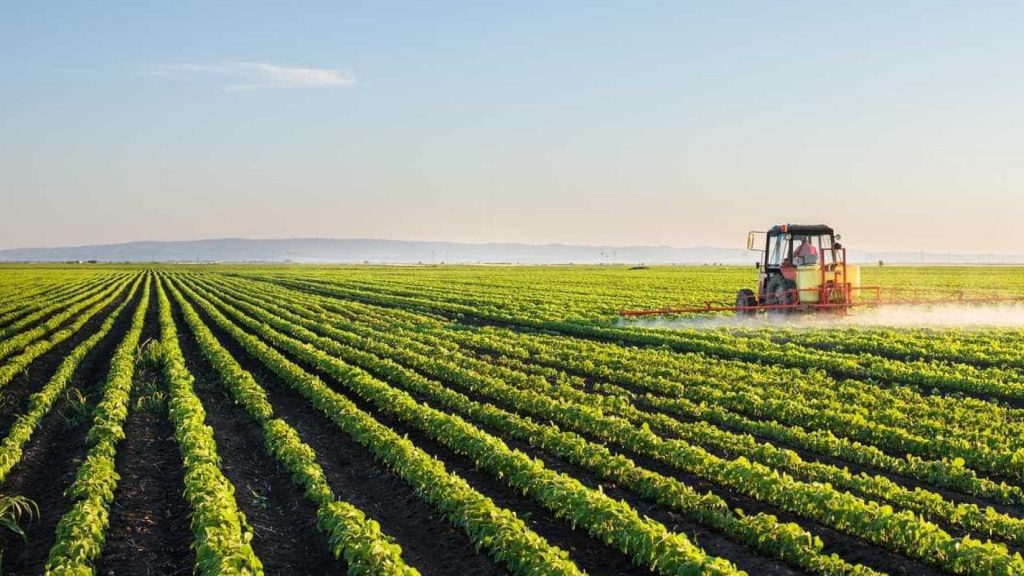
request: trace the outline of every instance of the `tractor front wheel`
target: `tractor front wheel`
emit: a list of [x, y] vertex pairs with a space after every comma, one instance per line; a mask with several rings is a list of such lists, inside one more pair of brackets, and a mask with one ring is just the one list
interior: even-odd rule
[[751, 307], [757, 307], [757, 301], [755, 293], [749, 289], [742, 289], [738, 291], [736, 298], [736, 313], [739, 315], [752, 315], [756, 314], [756, 310]]
[[[766, 304], [773, 306], [791, 306], [797, 304], [796, 289], [796, 283], [786, 279], [781, 276], [773, 276], [768, 282], [765, 291]], [[785, 313], [789, 311], [784, 308], [778, 308], [770, 311], [778, 313]]]

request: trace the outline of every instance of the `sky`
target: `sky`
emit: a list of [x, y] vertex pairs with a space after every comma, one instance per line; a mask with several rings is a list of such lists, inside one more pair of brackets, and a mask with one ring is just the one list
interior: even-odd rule
[[4, 2], [0, 12], [0, 248], [229, 237], [318, 237], [501, 242], [744, 247], [747, 232], [786, 222], [832, 224], [852, 249], [1024, 253], [1024, 4], [921, 2], [410, 2], [224, 3], [184, 2]]

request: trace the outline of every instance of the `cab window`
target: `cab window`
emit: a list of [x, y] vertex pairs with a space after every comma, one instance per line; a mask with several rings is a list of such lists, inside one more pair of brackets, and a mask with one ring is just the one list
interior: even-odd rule
[[830, 265], [836, 263], [836, 255], [833, 250], [833, 246], [831, 236], [824, 235], [820, 237], [820, 253], [823, 265]]
[[767, 264], [772, 267], [778, 267], [782, 265], [783, 261], [790, 258], [791, 238], [791, 234], [779, 234], [769, 239]]

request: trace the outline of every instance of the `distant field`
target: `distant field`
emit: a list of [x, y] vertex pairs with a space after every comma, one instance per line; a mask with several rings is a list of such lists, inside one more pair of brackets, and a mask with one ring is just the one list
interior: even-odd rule
[[[731, 324], [713, 329], [674, 325], [671, 330], [618, 322], [617, 310], [732, 301], [737, 289], [754, 285], [755, 268], [722, 267], [480, 266], [9, 266], [0, 267], [0, 495], [28, 497], [39, 509], [21, 517], [25, 538], [0, 526], [3, 572], [9, 574], [510, 574], [926, 574], [1024, 575], [1024, 327], [958, 329]], [[1024, 269], [1007, 267], [864, 267], [864, 284], [1024, 296]]]

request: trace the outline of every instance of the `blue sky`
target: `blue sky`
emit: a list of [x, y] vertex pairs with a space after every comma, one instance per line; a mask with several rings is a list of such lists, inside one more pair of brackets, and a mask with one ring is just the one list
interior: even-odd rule
[[159, 239], [319, 236], [498, 241], [742, 246], [747, 231], [786, 221], [824, 221], [840, 229], [850, 247], [1004, 253], [1024, 252], [1024, 74], [1024, 6], [1005, 3], [680, 3], [314, 3], [282, 5], [181, 3], [7, 4], [0, 8], [0, 203], [5, 209], [0, 248]]

